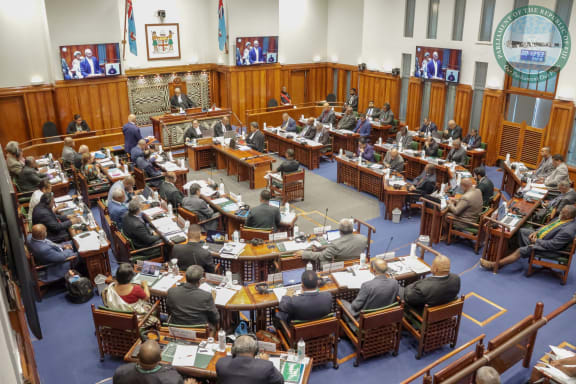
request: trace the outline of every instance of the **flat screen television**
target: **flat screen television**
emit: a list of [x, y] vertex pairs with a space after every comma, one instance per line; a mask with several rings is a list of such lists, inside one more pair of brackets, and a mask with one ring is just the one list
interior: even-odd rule
[[240, 37], [236, 38], [236, 65], [241, 66], [249, 65], [270, 64], [276, 63], [278, 60], [278, 36], [259, 36], [255, 37]]
[[416, 50], [415, 67], [414, 76], [425, 79], [446, 81], [447, 82], [458, 83], [460, 79], [461, 57], [462, 51], [458, 49], [437, 48], [435, 47], [417, 46]]
[[61, 66], [64, 80], [73, 80], [104, 77], [121, 75], [120, 51], [118, 43], [108, 43], [106, 44], [89, 44], [61, 46], [60, 50]]

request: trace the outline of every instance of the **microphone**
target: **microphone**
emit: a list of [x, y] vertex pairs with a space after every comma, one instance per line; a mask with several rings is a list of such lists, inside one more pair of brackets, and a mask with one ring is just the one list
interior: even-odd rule
[[325, 226], [327, 218], [328, 210], [328, 208], [326, 208], [324, 220], [322, 227], [322, 234], [326, 233], [325, 232]]
[[389, 242], [385, 251], [384, 253], [385, 255], [388, 251], [394, 238], [394, 236], [391, 236]]

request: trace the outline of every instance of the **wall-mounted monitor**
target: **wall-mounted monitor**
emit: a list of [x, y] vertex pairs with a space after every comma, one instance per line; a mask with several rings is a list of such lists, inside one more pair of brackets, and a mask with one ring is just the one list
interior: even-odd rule
[[61, 67], [64, 80], [72, 80], [96, 78], [111, 76], [116, 76], [121, 74], [120, 51], [118, 43], [109, 43], [107, 44], [89, 44], [60, 46], [60, 53]]
[[431, 47], [417, 46], [416, 51], [414, 76], [425, 79], [436, 80], [440, 80], [448, 82], [458, 83], [460, 79], [461, 57], [462, 51], [458, 49], [452, 49]]
[[270, 64], [277, 63], [278, 59], [278, 36], [259, 36], [255, 37], [240, 37], [236, 38], [236, 65], [241, 66], [249, 65]]

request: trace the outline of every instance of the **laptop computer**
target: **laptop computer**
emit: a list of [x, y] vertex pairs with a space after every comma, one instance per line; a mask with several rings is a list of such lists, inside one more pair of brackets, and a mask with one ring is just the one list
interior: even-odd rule
[[144, 261], [142, 267], [141, 274], [146, 276], [150, 276], [157, 277], [159, 276], [162, 265], [161, 263], [154, 262], [148, 261]]
[[354, 152], [346, 150], [345, 153], [346, 157], [350, 158], [354, 158], [356, 157]]
[[497, 220], [503, 224], [508, 226], [511, 227], [515, 227], [521, 219], [515, 215], [514, 215], [507, 213], [506, 204], [504, 203], [499, 206], [497, 213]]
[[331, 242], [341, 237], [340, 231], [338, 230], [331, 230], [326, 232], [327, 241]]
[[297, 269], [284, 271], [282, 273], [283, 286], [285, 287], [297, 285], [301, 284], [301, 280], [302, 274], [305, 270], [305, 268], [301, 268]]
[[152, 195], [153, 191], [148, 185], [146, 185], [142, 193], [142, 194], [147, 201]]
[[206, 241], [208, 243], [224, 243], [226, 240], [226, 235], [225, 231], [211, 230], [207, 230], [207, 234]]
[[280, 208], [281, 206], [281, 201], [279, 200], [273, 199], [269, 201], [269, 205], [275, 207]]
[[231, 131], [225, 131], [224, 134], [224, 139], [231, 139], [236, 137], [236, 132], [233, 130], [229, 130]]

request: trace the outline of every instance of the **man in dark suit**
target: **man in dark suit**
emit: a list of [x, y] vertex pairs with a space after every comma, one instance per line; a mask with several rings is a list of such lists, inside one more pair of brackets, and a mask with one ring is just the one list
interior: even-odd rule
[[[182, 207], [187, 210], [195, 213], [198, 217], [198, 221], [203, 221], [207, 220], [211, 218], [215, 215], [213, 209], [209, 206], [207, 202], [200, 197], [200, 192], [201, 188], [199, 184], [193, 182], [189, 188], [189, 196], [183, 198], [182, 203]], [[217, 220], [213, 220], [203, 225], [205, 230], [214, 230], [217, 228], [218, 222]]]
[[339, 121], [338, 120], [337, 127], [338, 129], [353, 130], [355, 129], [357, 121], [355, 114], [352, 108], [348, 107], [346, 109], [344, 114]]
[[54, 205], [52, 193], [45, 193], [41, 197], [32, 214], [32, 225], [42, 224], [46, 227], [48, 239], [56, 243], [60, 243], [70, 240], [68, 229], [71, 225], [76, 224], [81, 222], [80, 218], [75, 216], [67, 217], [54, 213]]
[[141, 132], [139, 128], [135, 123], [137, 117], [133, 114], [128, 115], [128, 122], [124, 125], [122, 129], [124, 137], [124, 151], [127, 153], [131, 153], [132, 148], [137, 145], [138, 141], [142, 139]]
[[123, 188], [116, 188], [112, 193], [112, 198], [108, 200], [108, 209], [109, 215], [111, 220], [115, 223], [119, 230], [122, 230], [122, 224], [124, 216], [128, 213], [128, 209], [125, 203], [125, 198], [126, 194]]
[[164, 180], [160, 186], [159, 190], [159, 194], [161, 198], [165, 200], [172, 205], [174, 210], [181, 205], [183, 199], [183, 195], [181, 191], [174, 185], [177, 179], [175, 172], [167, 172]]
[[452, 148], [448, 154], [447, 157], [447, 161], [450, 162], [454, 162], [460, 165], [465, 165], [468, 161], [467, 157], [467, 153], [465, 149], [461, 146], [461, 140], [457, 139], [453, 141]]
[[272, 362], [268, 361], [268, 355], [261, 353], [259, 359], [254, 358], [258, 355], [258, 342], [252, 335], [242, 335], [235, 340], [232, 349], [232, 356], [226, 356], [219, 359], [216, 364], [216, 371], [219, 384], [284, 384], [284, 379], [281, 373], [277, 370]]
[[445, 304], [456, 299], [460, 290], [460, 276], [450, 273], [450, 259], [443, 255], [437, 255], [434, 260], [431, 267], [432, 276], [417, 281], [404, 288], [404, 299], [407, 304], [417, 310], [422, 310], [425, 305], [434, 306]]
[[462, 138], [462, 128], [456, 124], [455, 120], [450, 120], [447, 125], [448, 125], [447, 129], [443, 131], [445, 139], [446, 138], [452, 138], [453, 140]]
[[481, 138], [478, 134], [476, 129], [473, 128], [468, 135], [466, 135], [463, 141], [464, 144], [466, 144], [468, 150], [478, 148], [480, 147], [482, 142]]
[[406, 126], [402, 126], [396, 136], [396, 140], [395, 141], [399, 148], [401, 145], [403, 149], [411, 149], [411, 144], [413, 140], [411, 135], [409, 134], [408, 129]]
[[263, 190], [260, 194], [260, 202], [261, 204], [251, 209], [246, 221], [245, 227], [276, 230], [280, 224], [281, 220], [281, 216], [279, 208], [270, 205], [271, 193], [267, 190]]
[[543, 208], [538, 210], [538, 212], [540, 219], [548, 216], [551, 218], [555, 218], [563, 208], [564, 206], [568, 205], [572, 205], [576, 204], [576, 191], [573, 190], [569, 181], [564, 180], [558, 183], [558, 189], [560, 194], [547, 202], [542, 202]]
[[[574, 219], [576, 216], [576, 207], [573, 205], [566, 205], [562, 209], [558, 218], [535, 231], [530, 228], [520, 228], [518, 235], [519, 248], [499, 261], [499, 267], [515, 262], [521, 257], [528, 258], [533, 250], [538, 254], [550, 258], [555, 258], [563, 255], [557, 252], [569, 250], [576, 234], [576, 222]], [[486, 268], [493, 268], [495, 263], [480, 258], [481, 265]]]
[[416, 193], [420, 195], [428, 195], [432, 193], [436, 187], [436, 169], [434, 164], [428, 163], [425, 167], [421, 174], [415, 178], [413, 184], [409, 186], [409, 191]]
[[228, 116], [224, 116], [219, 122], [215, 124], [213, 129], [215, 138], [216, 137], [223, 137], [225, 132], [234, 130], [230, 123], [230, 120]]
[[361, 138], [365, 138], [368, 139], [370, 138], [371, 128], [371, 124], [364, 114], [360, 114], [356, 126], [354, 130], [354, 132], [359, 134]]
[[99, 64], [98, 58], [94, 56], [91, 49], [85, 49], [85, 58], [81, 61], [80, 66], [81, 73], [83, 78], [96, 76], [97, 75], [101, 75], [101, 72]]
[[257, 122], [250, 122], [250, 133], [246, 140], [247, 145], [251, 148], [259, 152], [264, 152], [265, 148], [265, 136], [260, 130]]
[[307, 121], [301, 132], [300, 131], [299, 136], [304, 138], [311, 139], [315, 136], [315, 120], [313, 117], [309, 117]]
[[305, 321], [318, 320], [332, 312], [332, 295], [328, 292], [318, 292], [318, 275], [312, 270], [307, 270], [303, 272], [301, 280], [302, 284], [302, 294], [292, 297], [290, 293], [283, 296], [279, 304], [279, 310], [276, 316], [287, 323], [293, 320]]
[[357, 155], [362, 157], [363, 160], [371, 162], [374, 162], [374, 151], [372, 145], [369, 144], [367, 139], [363, 137], [361, 137], [359, 141], [358, 146]]
[[384, 158], [383, 163], [386, 168], [390, 168], [391, 171], [400, 173], [404, 171], [404, 159], [395, 147], [387, 152]]
[[67, 127], [66, 134], [74, 134], [82, 132], [88, 132], [91, 130], [85, 120], [83, 120], [80, 114], [75, 114], [74, 116], [74, 120], [69, 123]]
[[196, 107], [196, 105], [186, 94], [182, 94], [181, 89], [182, 88], [177, 87], [175, 88], [174, 89], [174, 95], [171, 97], [170, 102], [172, 108], [181, 109], [186, 109]]
[[282, 163], [276, 170], [276, 172], [285, 173], [290, 173], [298, 171], [300, 166], [299, 162], [295, 160], [295, 154], [293, 149], [291, 148], [290, 148], [285, 151], [286, 160], [282, 162]]
[[250, 64], [259, 63], [265, 62], [265, 58], [263, 58], [262, 47], [260, 47], [259, 42], [258, 40], [254, 40], [253, 45], [249, 52], [249, 60]]
[[24, 165], [16, 181], [19, 188], [21, 192], [33, 191], [38, 187], [40, 183], [46, 176], [46, 174], [42, 174], [37, 170], [36, 166], [36, 162], [34, 157], [30, 156], [26, 157]]
[[433, 56], [432, 60], [429, 61], [427, 65], [427, 74], [429, 79], [443, 79], [442, 65], [437, 52], [433, 52]]
[[367, 118], [376, 119], [378, 118], [380, 113], [380, 109], [375, 107], [374, 102], [375, 101], [371, 100], [370, 99], [368, 107], [365, 114], [366, 114]]
[[39, 273], [40, 280], [45, 282], [54, 281], [62, 278], [67, 274], [71, 267], [69, 258], [76, 256], [71, 245], [59, 245], [47, 239], [47, 234], [46, 227], [42, 224], [37, 224], [32, 227], [30, 242], [28, 240], [28, 247], [37, 265], [50, 265], [46, 269]]
[[385, 260], [378, 258], [374, 258], [370, 264], [370, 271], [375, 275], [374, 279], [363, 283], [356, 297], [352, 303], [343, 300], [343, 304], [350, 310], [355, 317], [359, 315], [361, 311], [381, 308], [387, 306], [396, 302], [400, 288], [397, 280], [393, 278], [387, 278], [386, 273], [388, 268]]
[[477, 183], [476, 188], [482, 192], [483, 204], [485, 207], [490, 205], [492, 201], [492, 198], [494, 194], [494, 186], [492, 181], [486, 176], [486, 172], [484, 166], [478, 166], [473, 171], [473, 175]]
[[355, 88], [351, 88], [349, 94], [349, 96], [345, 103], [344, 102], [343, 110], [347, 110], [347, 107], [351, 107], [355, 113], [358, 109], [358, 98], [357, 91]]
[[431, 121], [428, 117], [425, 117], [419, 131], [427, 135], [432, 135], [432, 133], [437, 132], [437, 128], [436, 124]]
[[382, 125], [394, 125], [394, 114], [388, 102], [386, 102], [380, 112], [379, 118]]
[[438, 153], [439, 145], [432, 136], [428, 136], [425, 141], [424, 143], [424, 147], [425, 155], [428, 157], [437, 157]]
[[330, 124], [335, 125], [336, 121], [336, 116], [329, 103], [327, 103], [327, 102], [323, 104], [323, 110], [321, 114], [318, 119], [321, 123], [326, 124]]
[[138, 158], [142, 156], [143, 156], [145, 150], [149, 149], [146, 140], [142, 139], [140, 140], [139, 140], [136, 146], [134, 146], [130, 152], [130, 159], [132, 163], [136, 163]]
[[316, 134], [313, 140], [318, 143], [324, 146], [319, 150], [323, 155], [328, 152], [332, 151], [330, 131], [329, 127], [318, 123], [317, 125]]
[[186, 283], [169, 289], [167, 295], [166, 303], [168, 312], [170, 316], [169, 322], [173, 324], [184, 325], [192, 325], [209, 324], [216, 329], [219, 324], [219, 313], [216, 307], [211, 293], [199, 289], [199, 285], [204, 273], [203, 268], [197, 265], [190, 265], [186, 271]]
[[163, 181], [160, 177], [162, 173], [155, 165], [155, 164], [151, 159], [151, 150], [145, 150], [143, 156], [139, 157], [136, 162], [136, 167], [140, 169], [144, 172], [146, 178], [158, 178], [147, 182], [151, 185], [155, 187], [159, 187]]
[[203, 137], [203, 134], [198, 120], [193, 120], [192, 125], [191, 127], [187, 128], [185, 132], [184, 133], [184, 137], [185, 141], [190, 141], [194, 139], [198, 139]]
[[153, 233], [140, 215], [141, 211], [141, 203], [139, 198], [135, 198], [128, 204], [128, 213], [124, 215], [122, 225], [124, 234], [132, 241], [135, 249], [140, 249], [150, 247], [163, 241], [160, 236]]
[[283, 121], [281, 125], [281, 129], [287, 132], [297, 132], [297, 129], [295, 120], [288, 115], [288, 113], [283, 113], [282, 118]]
[[178, 265], [181, 271], [186, 271], [190, 265], [197, 265], [203, 268], [206, 273], [214, 273], [215, 269], [213, 258], [213, 256], [218, 256], [218, 254], [213, 253], [208, 249], [203, 248], [203, 243], [201, 240], [201, 226], [197, 224], [191, 224], [188, 233], [188, 244], [178, 244], [173, 247], [172, 254], [172, 258], [176, 258], [178, 261]]

